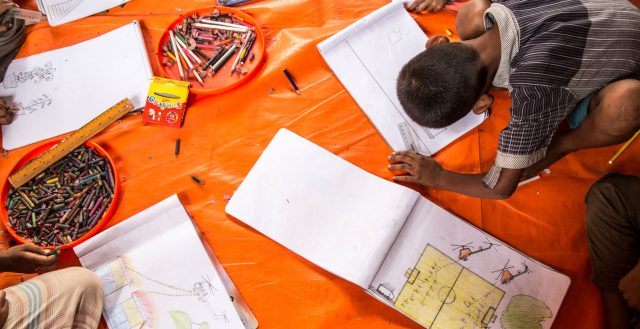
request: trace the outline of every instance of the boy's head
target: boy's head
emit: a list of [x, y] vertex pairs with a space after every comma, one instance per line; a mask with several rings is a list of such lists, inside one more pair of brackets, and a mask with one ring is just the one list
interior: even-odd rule
[[441, 43], [431, 46], [408, 62], [401, 71], [397, 83], [397, 91], [399, 99], [407, 114], [420, 125], [431, 128], [441, 128], [450, 125], [463, 117], [471, 111], [484, 92], [487, 84], [488, 67], [483, 64], [477, 51], [471, 47], [460, 43]]

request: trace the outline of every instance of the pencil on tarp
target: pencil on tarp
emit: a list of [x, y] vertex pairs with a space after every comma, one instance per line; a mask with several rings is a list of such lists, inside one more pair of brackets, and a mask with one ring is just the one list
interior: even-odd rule
[[179, 154], [180, 150], [180, 139], [176, 139], [175, 143], [174, 154], [177, 156]]
[[284, 70], [283, 68], [283, 72], [294, 89], [295, 92], [299, 95], [301, 95], [301, 93], [298, 87], [294, 81], [293, 77], [289, 71], [285, 68]]
[[191, 177], [193, 181], [194, 181], [200, 185], [205, 185], [205, 182], [200, 179], [197, 177], [193, 175]]
[[640, 130], [638, 130], [624, 145], [620, 148], [608, 162], [611, 165], [629, 146], [640, 134]]

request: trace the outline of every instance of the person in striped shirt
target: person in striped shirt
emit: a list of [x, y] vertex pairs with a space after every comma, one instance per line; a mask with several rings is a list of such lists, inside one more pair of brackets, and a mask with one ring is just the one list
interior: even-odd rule
[[[492, 86], [508, 89], [512, 100], [510, 123], [500, 134], [495, 164], [486, 174], [461, 174], [445, 170], [432, 158], [413, 152], [396, 152], [389, 158], [391, 171], [400, 171], [394, 181], [415, 183], [425, 186], [445, 189], [475, 197], [502, 199], [509, 197], [522, 179], [533, 176], [567, 154], [576, 150], [618, 144], [630, 138], [640, 127], [640, 10], [625, 0], [494, 0], [471, 0], [460, 9], [456, 23], [462, 42], [450, 42], [443, 36], [431, 38], [425, 50], [406, 64], [399, 76], [397, 86], [398, 96], [407, 114], [416, 122], [430, 128], [447, 127], [471, 111], [480, 113], [489, 109], [494, 99], [487, 93]], [[415, 0], [408, 5], [408, 9], [439, 10], [443, 0]], [[573, 129], [567, 133], [555, 133], [565, 119]]]

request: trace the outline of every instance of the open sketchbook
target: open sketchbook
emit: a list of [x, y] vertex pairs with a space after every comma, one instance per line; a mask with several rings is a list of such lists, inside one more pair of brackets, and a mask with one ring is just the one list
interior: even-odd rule
[[51, 26], [57, 26], [66, 23], [92, 15], [129, 2], [131, 0], [102, 0], [98, 1], [92, 0], [37, 0], [37, 4], [40, 11], [46, 14], [48, 21]]
[[425, 328], [550, 328], [570, 284], [568, 277], [532, 259], [431, 202], [413, 190], [377, 177], [366, 172], [288, 130], [281, 129], [255, 164], [226, 207], [226, 212], [319, 266], [365, 289], [371, 295], [408, 316]]
[[258, 323], [206, 242], [200, 238], [194, 225], [175, 194], [117, 225], [73, 248], [83, 266], [95, 272], [101, 278], [105, 294], [103, 315], [110, 329], [168, 328], [175, 329], [207, 328], [256, 329]]
[[124, 98], [129, 98], [136, 109], [144, 106], [152, 72], [139, 24], [136, 20], [129, 24], [90, 40], [71, 46], [15, 60], [9, 65], [4, 80], [0, 85], [0, 96], [17, 109], [16, 117], [11, 124], [2, 126], [3, 148], [14, 149], [65, 133], [76, 130]]
[[392, 2], [367, 16], [319, 44], [318, 49], [329, 66], [393, 150], [413, 150], [430, 156], [481, 123], [486, 118], [485, 114], [477, 115], [472, 112], [454, 124], [441, 129], [424, 128], [409, 118], [403, 110], [396, 93], [396, 82], [403, 65], [426, 48], [427, 37], [410, 15], [405, 10], [402, 2]]

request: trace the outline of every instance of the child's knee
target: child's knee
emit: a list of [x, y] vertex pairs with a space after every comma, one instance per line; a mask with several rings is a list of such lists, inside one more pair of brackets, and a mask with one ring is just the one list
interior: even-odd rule
[[615, 82], [603, 89], [598, 97], [598, 103], [603, 115], [603, 124], [607, 125], [607, 131], [610, 135], [628, 138], [640, 128], [640, 80], [630, 79], [627, 79]]
[[102, 301], [104, 293], [102, 283], [98, 276], [93, 272], [87, 269], [80, 267], [73, 267], [62, 270], [66, 276], [68, 275], [69, 280], [74, 283], [78, 290], [81, 291], [84, 296], [97, 301]]

